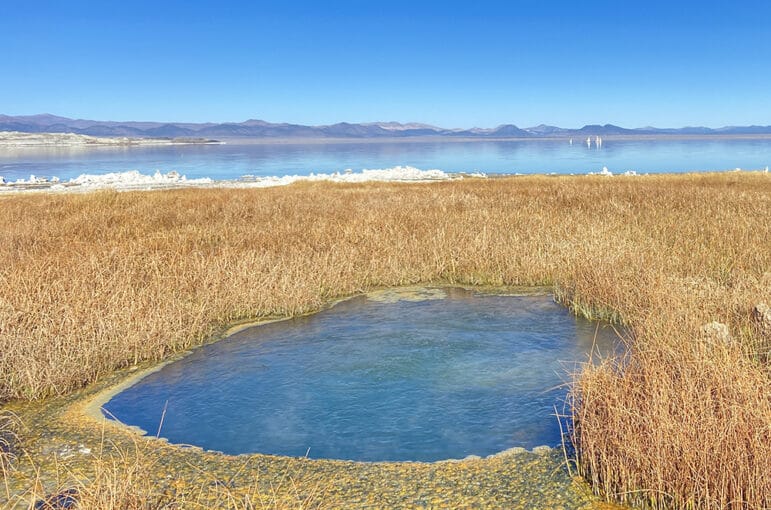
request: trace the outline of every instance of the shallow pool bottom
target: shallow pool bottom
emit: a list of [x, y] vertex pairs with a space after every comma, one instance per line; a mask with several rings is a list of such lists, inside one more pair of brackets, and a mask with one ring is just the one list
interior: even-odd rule
[[110, 415], [129, 424], [177, 443], [190, 444], [231, 454], [258, 453], [367, 461], [431, 461], [476, 455], [485, 456], [514, 447], [554, 446], [560, 443], [560, 430], [554, 407], [560, 410], [567, 373], [593, 349], [608, 353], [613, 347], [615, 335], [610, 328], [576, 318], [546, 295], [505, 295], [450, 288], [391, 290], [349, 299], [315, 315], [253, 327], [193, 352], [190, 356], [166, 366], [113, 397], [104, 407]]

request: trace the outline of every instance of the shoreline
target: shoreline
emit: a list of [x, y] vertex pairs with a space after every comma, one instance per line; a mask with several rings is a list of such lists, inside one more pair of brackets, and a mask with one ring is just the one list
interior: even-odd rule
[[107, 147], [153, 146], [176, 145], [191, 145], [222, 144], [219, 140], [200, 138], [143, 138], [121, 137], [100, 137], [70, 133], [31, 133], [12, 131], [0, 131], [0, 149], [7, 148], [15, 149], [24, 148], [74, 148]]
[[602, 171], [582, 173], [524, 173], [502, 174], [466, 173], [449, 173], [439, 170], [423, 170], [412, 167], [394, 167], [386, 169], [323, 173], [311, 173], [307, 175], [263, 176], [246, 175], [236, 179], [188, 178], [174, 171], [163, 174], [158, 171], [152, 175], [142, 174], [136, 171], [100, 174], [83, 174], [67, 181], [62, 181], [58, 178], [39, 178], [32, 175], [27, 179], [5, 182], [0, 175], [0, 196], [10, 196], [28, 193], [85, 193], [103, 190], [123, 192], [130, 191], [150, 191], [180, 189], [246, 189], [279, 187], [297, 183], [311, 183], [320, 182], [353, 184], [372, 183], [419, 183], [442, 182], [467, 179], [499, 179], [529, 177], [642, 177], [668, 175], [697, 175], [735, 173], [754, 173], [767, 174], [769, 169], [729, 169], [680, 172], [640, 173], [633, 171], [614, 173], [603, 167]]

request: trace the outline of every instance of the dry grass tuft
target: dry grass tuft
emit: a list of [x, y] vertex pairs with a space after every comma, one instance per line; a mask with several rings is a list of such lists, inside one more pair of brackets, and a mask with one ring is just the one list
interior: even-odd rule
[[[578, 466], [598, 490], [612, 498], [688, 508], [771, 508], [771, 474], [763, 465], [771, 455], [771, 387], [767, 362], [769, 339], [752, 315], [758, 303], [771, 303], [771, 180], [766, 174], [728, 173], [707, 175], [639, 177], [533, 177], [419, 184], [301, 184], [275, 190], [182, 190], [153, 192], [17, 196], [0, 198], [0, 364], [0, 399], [36, 399], [69, 392], [112, 370], [147, 360], [158, 360], [200, 343], [228, 323], [245, 318], [299, 314], [317, 309], [330, 298], [384, 286], [437, 282], [488, 285], [554, 285], [557, 297], [577, 313], [626, 322], [635, 334], [627, 356], [584, 371], [575, 383], [572, 395]], [[723, 337], [704, 326], [715, 322], [729, 334]]]
[[656, 508], [767, 508], [771, 505], [771, 482], [767, 461], [771, 452], [771, 406], [769, 373], [735, 348], [706, 341], [702, 343], [696, 335], [692, 336], [693, 342], [683, 348], [675, 338], [686, 338], [686, 331], [669, 330], [650, 333], [635, 338], [624, 360], [609, 361], [595, 368], [587, 368], [576, 381], [572, 391], [575, 398], [573, 440], [578, 446], [579, 469], [598, 490], [612, 498]]

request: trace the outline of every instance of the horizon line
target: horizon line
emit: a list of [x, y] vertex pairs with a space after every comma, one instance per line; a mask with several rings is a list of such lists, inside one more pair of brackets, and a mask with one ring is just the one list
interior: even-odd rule
[[361, 121], [357, 122], [342, 120], [330, 123], [312, 124], [305, 124], [287, 121], [273, 121], [252, 117], [239, 121], [235, 120], [219, 121], [210, 120], [204, 121], [136, 120], [111, 120], [66, 116], [45, 112], [32, 114], [12, 114], [0, 113], [0, 117], [17, 118], [54, 117], [74, 121], [105, 123], [131, 123], [176, 124], [189, 124], [200, 125], [213, 124], [217, 125], [228, 124], [238, 125], [248, 122], [262, 122], [275, 125], [290, 125], [310, 127], [328, 127], [342, 124], [357, 125], [368, 125], [397, 124], [401, 126], [418, 125], [428, 128], [435, 128], [448, 131], [491, 130], [506, 126], [514, 126], [524, 130], [542, 127], [547, 127], [568, 130], [578, 130], [588, 127], [615, 127], [632, 130], [657, 129], [661, 130], [672, 129], [707, 129], [716, 130], [728, 128], [771, 127], [771, 124], [727, 124], [719, 126], [695, 125], [682, 125], [678, 127], [667, 126], [661, 127], [650, 124], [634, 127], [627, 127], [609, 122], [585, 123], [579, 127], [565, 127], [554, 124], [541, 123], [530, 126], [524, 126], [511, 122], [504, 122], [495, 126], [485, 127], [480, 126], [462, 127], [446, 127], [428, 122], [416, 121], [384, 120]]

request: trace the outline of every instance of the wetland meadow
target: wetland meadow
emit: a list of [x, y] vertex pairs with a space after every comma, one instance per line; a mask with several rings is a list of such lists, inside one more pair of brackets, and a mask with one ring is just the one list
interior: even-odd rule
[[[657, 508], [766, 508], [771, 506], [771, 476], [766, 465], [771, 452], [771, 271], [771, 177], [762, 171], [642, 176], [531, 176], [457, 179], [423, 183], [296, 183], [280, 188], [246, 189], [207, 188], [117, 192], [5, 194], [0, 199], [0, 402], [0, 502], [10, 508], [63, 508], [74, 499], [80, 508], [483, 508], [612, 508], [629, 505]], [[574, 315], [615, 324], [623, 331], [624, 349], [571, 369], [562, 413], [566, 416], [565, 444], [556, 448], [510, 449], [496, 455], [437, 462], [360, 462], [257, 454], [227, 455], [157, 439], [155, 429], [143, 436], [93, 411], [94, 402], [105, 402], [144, 373], [222, 337], [234, 326], [314, 314], [343, 298], [400, 287], [485, 289], [540, 287]]]

